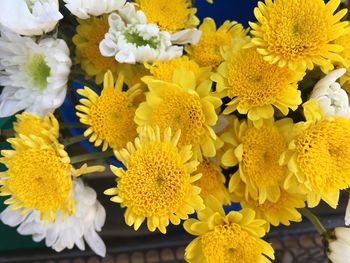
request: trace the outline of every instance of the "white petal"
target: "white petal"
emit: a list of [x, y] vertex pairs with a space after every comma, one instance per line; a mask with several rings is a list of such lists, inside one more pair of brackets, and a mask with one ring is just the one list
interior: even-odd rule
[[94, 230], [90, 229], [84, 234], [84, 237], [86, 241], [89, 246], [96, 254], [102, 256], [100, 257], [105, 257], [106, 253], [106, 247], [103, 241], [100, 237]]
[[189, 44], [196, 45], [199, 41], [201, 37], [202, 33], [202, 31], [197, 29], [185, 29], [172, 34], [171, 38], [171, 42], [174, 44], [182, 44], [180, 45]]

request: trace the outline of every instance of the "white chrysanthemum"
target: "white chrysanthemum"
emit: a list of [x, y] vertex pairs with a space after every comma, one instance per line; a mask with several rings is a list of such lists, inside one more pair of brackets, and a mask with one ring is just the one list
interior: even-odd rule
[[0, 117], [4, 117], [12, 115], [21, 110], [25, 110], [31, 113], [43, 116], [50, 112], [52, 112], [63, 103], [66, 93], [68, 77], [70, 72], [71, 63], [68, 47], [64, 40], [49, 38], [43, 39], [36, 43], [32, 38], [20, 36], [12, 32], [2, 31], [0, 38], [0, 85], [4, 87], [0, 97]]
[[123, 7], [126, 1], [127, 0], [101, 0], [97, 1], [75, 0], [63, 0], [66, 4], [67, 10], [68, 8], [70, 12], [76, 16], [81, 19], [87, 19], [91, 16], [89, 15], [95, 16], [99, 16], [103, 14], [110, 13]]
[[16, 33], [28, 36], [39, 35], [52, 31], [55, 27], [58, 21], [63, 18], [62, 14], [59, 11], [59, 7], [58, 0], [0, 0], [0, 24]]
[[81, 179], [75, 179], [73, 182], [73, 195], [76, 205], [76, 213], [71, 216], [67, 216], [63, 221], [63, 213], [57, 213], [56, 221], [48, 223], [40, 219], [40, 213], [35, 210], [31, 210], [23, 215], [21, 215], [22, 209], [14, 210], [9, 206], [0, 214], [0, 218], [4, 224], [14, 227], [18, 226], [17, 231], [22, 235], [32, 235], [34, 241], [39, 242], [45, 239], [45, 243], [47, 247], [52, 247], [55, 251], [59, 252], [66, 248], [72, 249], [75, 244], [81, 250], [85, 250], [84, 239], [92, 250], [97, 254], [104, 257], [106, 253], [106, 248], [104, 243], [96, 232], [101, 230], [105, 222], [106, 215], [104, 207], [100, 204], [96, 198], [96, 192], [91, 188], [84, 185]]
[[324, 112], [325, 116], [335, 116], [350, 117], [350, 113], [349, 100], [346, 91], [342, 89], [340, 85], [336, 80], [338, 79], [346, 73], [346, 68], [341, 68], [333, 71], [328, 74], [324, 78], [317, 82], [311, 94], [311, 98], [315, 99], [320, 105]]
[[329, 240], [329, 245], [327, 254], [332, 263], [347, 263], [349, 262], [350, 254], [350, 228], [342, 227], [338, 227], [334, 229], [334, 233], [335, 239], [331, 240]]
[[128, 3], [116, 13], [111, 14], [108, 19], [110, 28], [104, 39], [100, 42], [100, 51], [103, 56], [110, 57], [114, 57], [119, 62], [133, 64], [137, 62], [152, 62], [156, 60], [162, 61], [171, 59], [175, 57], [180, 57], [183, 53], [183, 47], [172, 45], [171, 36], [167, 31], [160, 31], [157, 25], [147, 23], [146, 17], [142, 11], [136, 11], [134, 6], [132, 4]]

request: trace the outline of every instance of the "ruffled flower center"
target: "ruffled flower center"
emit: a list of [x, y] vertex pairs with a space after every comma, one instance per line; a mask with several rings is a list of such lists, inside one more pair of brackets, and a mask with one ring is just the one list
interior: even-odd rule
[[47, 64], [45, 60], [45, 56], [41, 54], [30, 53], [28, 57], [27, 56], [27, 61], [25, 66], [27, 74], [29, 78], [33, 85], [39, 89], [44, 89], [46, 88], [48, 84], [48, 80], [47, 80], [51, 73], [51, 69], [50, 68]]

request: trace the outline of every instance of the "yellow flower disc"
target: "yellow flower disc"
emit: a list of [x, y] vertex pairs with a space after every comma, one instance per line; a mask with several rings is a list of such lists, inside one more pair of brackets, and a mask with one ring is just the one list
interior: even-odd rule
[[88, 136], [92, 136], [88, 139], [97, 147], [101, 145], [104, 152], [109, 146], [115, 149], [119, 149], [125, 146], [128, 141], [133, 140], [136, 136], [136, 125], [133, 120], [134, 118], [136, 107], [133, 103], [133, 99], [141, 93], [137, 85], [125, 92], [122, 91], [123, 83], [123, 76], [119, 77], [115, 85], [112, 74], [110, 71], [105, 74], [104, 87], [100, 96], [97, 95], [94, 91], [87, 87], [83, 89], [78, 90], [79, 94], [87, 98], [79, 100], [82, 105], [76, 106], [78, 118], [80, 116], [80, 122], [89, 126], [83, 135]]
[[192, 28], [198, 25], [199, 21], [195, 14], [197, 9], [191, 7], [192, 5], [190, 0], [174, 0], [170, 1], [158, 0], [136, 0], [136, 2], [140, 8], [145, 14], [149, 23], [153, 23], [158, 25], [160, 29], [166, 31], [170, 32], [174, 32], [186, 28]]
[[222, 49], [231, 45], [231, 42], [234, 37], [244, 34], [244, 30], [242, 25], [236, 22], [226, 21], [217, 29], [216, 25], [214, 20], [210, 18], [205, 18], [202, 24], [199, 28], [202, 32], [202, 35], [199, 42], [195, 45], [189, 45], [185, 47], [185, 49], [189, 55], [189, 57], [195, 61], [201, 66], [210, 66], [216, 68], [224, 59], [221, 53]]
[[184, 227], [188, 233], [199, 236], [189, 244], [185, 251], [185, 258], [187, 262], [210, 263], [224, 262], [247, 263], [267, 263], [274, 259], [274, 252], [272, 247], [266, 242], [259, 238], [265, 234], [264, 227], [265, 221], [255, 219], [255, 212], [250, 209], [244, 209], [239, 212], [232, 211], [226, 216], [220, 204], [214, 197], [206, 200], [206, 208], [198, 214], [199, 220], [193, 219], [189, 219], [184, 223]]
[[189, 161], [192, 155], [191, 146], [186, 146], [179, 148], [177, 144], [180, 135], [180, 131], [173, 136], [170, 129], [166, 129], [163, 137], [160, 136], [159, 128], [153, 129], [149, 127], [143, 127], [140, 132], [140, 136], [135, 139], [135, 143], [128, 143], [127, 148], [119, 151], [115, 151], [117, 158], [123, 162], [127, 169], [127, 172], [120, 168], [112, 167], [112, 171], [118, 176], [117, 183], [117, 187], [105, 191], [105, 194], [112, 195], [117, 195], [110, 200], [120, 203], [127, 208], [125, 215], [126, 222], [129, 226], [133, 225], [136, 231], [146, 218], [149, 231], [154, 231], [157, 227], [162, 233], [166, 233], [166, 228], [170, 222], [174, 224], [179, 224], [181, 219], [185, 219], [197, 209], [203, 208], [203, 202], [199, 195], [200, 189], [191, 183], [199, 179], [199, 175], [191, 175], [196, 169], [198, 161]]
[[241, 38], [233, 42], [232, 49], [229, 49], [225, 55], [225, 61], [218, 67], [218, 73], [214, 74], [212, 79], [217, 82], [217, 88], [218, 92], [224, 92], [226, 96], [232, 99], [223, 113], [228, 114], [236, 110], [242, 114], [248, 114], [248, 118], [258, 127], [262, 124], [263, 119], [268, 119], [273, 117], [274, 113], [273, 105], [280, 110], [282, 114], [287, 115], [290, 109], [295, 110], [302, 101], [300, 92], [297, 83], [304, 74], [301, 72], [293, 71], [287, 68], [281, 68], [265, 61], [261, 55], [254, 48], [242, 48], [249, 38]]
[[252, 43], [264, 57], [265, 60], [281, 67], [287, 66], [291, 69], [313, 69], [314, 64], [323, 67], [325, 70], [334, 68], [329, 59], [337, 61], [343, 60], [338, 53], [344, 49], [340, 46], [331, 42], [342, 35], [347, 22], [340, 22], [347, 12], [345, 8], [335, 14], [341, 0], [331, 0], [327, 3], [323, 0], [277, 0], [279, 1], [266, 0], [265, 3], [259, 2], [258, 7], [253, 11], [258, 22], [249, 24], [253, 29], [251, 32], [254, 36]]
[[73, 42], [76, 48], [76, 62], [80, 64], [82, 68], [86, 73], [90, 77], [95, 77], [95, 81], [97, 84], [101, 84], [103, 80], [104, 75], [107, 70], [111, 70], [114, 76], [116, 76], [119, 69], [119, 65], [117, 61], [112, 57], [105, 57], [101, 55], [99, 48], [99, 43], [103, 40], [104, 36], [108, 31], [109, 27], [108, 22], [108, 14], [98, 17], [93, 17], [84, 20], [78, 19], [79, 24], [76, 29], [77, 33], [73, 38]]

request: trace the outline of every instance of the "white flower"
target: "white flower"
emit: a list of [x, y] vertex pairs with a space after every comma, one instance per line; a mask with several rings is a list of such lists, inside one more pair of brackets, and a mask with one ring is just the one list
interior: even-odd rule
[[71, 62], [69, 55], [69, 50], [64, 40], [49, 38], [43, 39], [36, 43], [32, 38], [20, 36], [14, 33], [3, 30], [0, 39], [0, 85], [4, 87], [0, 97], [0, 117], [4, 117], [12, 115], [21, 110], [25, 110], [31, 113], [43, 116], [53, 111], [63, 103], [66, 94], [68, 77], [70, 72]]
[[349, 263], [350, 255], [350, 228], [342, 227], [338, 227], [334, 229], [335, 239], [333, 240], [329, 240], [328, 256], [332, 263]]
[[16, 33], [28, 36], [39, 35], [52, 31], [55, 27], [58, 21], [63, 18], [62, 14], [59, 11], [59, 7], [58, 0], [0, 0], [0, 24]]
[[75, 244], [81, 250], [85, 250], [84, 239], [92, 250], [97, 254], [104, 257], [106, 253], [106, 248], [104, 243], [96, 232], [101, 230], [105, 222], [106, 215], [104, 207], [96, 200], [96, 192], [91, 188], [84, 185], [81, 179], [75, 179], [73, 182], [73, 194], [76, 205], [76, 212], [73, 216], [68, 216], [62, 221], [62, 213], [58, 212], [55, 222], [46, 223], [40, 219], [40, 213], [35, 210], [31, 210], [23, 215], [21, 215], [21, 209], [15, 211], [10, 205], [0, 214], [0, 218], [4, 224], [14, 227], [18, 226], [17, 231], [23, 235], [32, 235], [34, 241], [39, 242], [44, 239], [47, 247], [52, 247], [55, 251], [59, 252], [66, 248], [72, 249]]
[[136, 11], [134, 6], [128, 2], [118, 13], [113, 13], [109, 16], [108, 20], [110, 28], [103, 39], [100, 44], [100, 51], [103, 56], [110, 57], [114, 56], [117, 61], [121, 63], [126, 63], [133, 64], [137, 62], [151, 62], [158, 60], [162, 61], [181, 56], [183, 52], [183, 47], [172, 45], [171, 36], [167, 31], [160, 31], [157, 25], [147, 23], [146, 17], [142, 11]]
[[126, 1], [127, 0], [94, 0], [96, 1], [88, 0], [63, 0], [66, 4], [67, 10], [68, 8], [70, 12], [76, 16], [81, 19], [87, 19], [91, 16], [89, 15], [95, 16], [99, 16], [103, 14], [110, 13], [123, 7]]
[[335, 70], [331, 72], [321, 80], [317, 82], [311, 94], [311, 98], [314, 98], [320, 105], [324, 112], [325, 116], [332, 116], [336, 115], [337, 116], [350, 117], [350, 110], [348, 96], [345, 90], [342, 89], [340, 85], [336, 80], [346, 73], [346, 68], [341, 68]]

